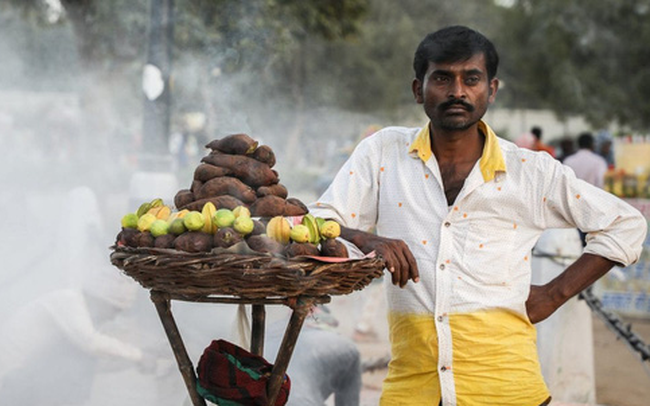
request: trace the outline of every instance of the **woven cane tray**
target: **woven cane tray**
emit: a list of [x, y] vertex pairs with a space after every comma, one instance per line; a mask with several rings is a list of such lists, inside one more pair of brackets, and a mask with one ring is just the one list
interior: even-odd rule
[[122, 246], [112, 246], [111, 263], [138, 282], [145, 288], [186, 296], [226, 295], [253, 299], [275, 297], [342, 295], [365, 288], [373, 279], [383, 276], [384, 260], [379, 257], [369, 256], [361, 259], [339, 260], [309, 257], [298, 257], [289, 259], [265, 254], [242, 254], [225, 250], [218, 253], [191, 253], [170, 249], [146, 248], [134, 248]]

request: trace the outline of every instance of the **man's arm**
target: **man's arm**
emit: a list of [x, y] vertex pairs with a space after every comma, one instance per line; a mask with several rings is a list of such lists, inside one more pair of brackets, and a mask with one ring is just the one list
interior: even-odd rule
[[601, 277], [607, 273], [613, 266], [617, 265], [615, 262], [597, 255], [585, 253], [580, 257], [563, 272], [547, 284], [540, 286], [531, 286], [530, 294], [526, 303], [527, 314], [532, 323], [537, 323], [547, 318], [568, 300], [588, 287]]
[[405, 286], [409, 278], [417, 283], [419, 280], [419, 273], [416, 261], [410, 250], [404, 241], [382, 237], [366, 232], [341, 226], [341, 237], [357, 246], [364, 254], [374, 251], [386, 261], [386, 267], [392, 275], [392, 283], [401, 287]]

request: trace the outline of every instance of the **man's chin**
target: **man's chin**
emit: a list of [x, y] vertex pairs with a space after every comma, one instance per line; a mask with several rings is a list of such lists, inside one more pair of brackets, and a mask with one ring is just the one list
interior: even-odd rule
[[476, 123], [466, 120], [453, 120], [447, 119], [440, 122], [440, 128], [446, 131], [463, 131], [468, 129]]

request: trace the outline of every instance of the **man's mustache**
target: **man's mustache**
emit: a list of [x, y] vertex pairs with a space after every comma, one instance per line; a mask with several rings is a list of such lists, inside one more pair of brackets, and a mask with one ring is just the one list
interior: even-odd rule
[[469, 112], [473, 112], [475, 108], [474, 107], [474, 106], [461, 99], [451, 99], [449, 100], [444, 102], [439, 105], [440, 110], [446, 110], [456, 105], [462, 106], [464, 108]]

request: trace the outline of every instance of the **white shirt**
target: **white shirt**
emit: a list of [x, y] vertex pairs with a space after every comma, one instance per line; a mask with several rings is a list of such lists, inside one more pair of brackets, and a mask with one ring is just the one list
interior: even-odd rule
[[604, 184], [604, 178], [608, 168], [606, 160], [599, 155], [588, 149], [580, 149], [580, 150], [566, 158], [563, 163], [573, 169], [577, 178], [581, 179], [591, 184], [600, 188], [603, 188]]
[[[638, 261], [646, 231], [646, 222], [639, 212], [621, 200], [576, 178], [574, 172], [546, 154], [523, 149], [496, 136], [483, 121], [479, 128], [487, 136], [483, 155], [469, 174], [461, 191], [451, 208], [447, 204], [438, 164], [430, 148], [428, 128], [388, 127], [363, 140], [340, 170], [331, 185], [309, 209], [314, 216], [337, 219], [343, 226], [363, 230], [376, 229], [378, 235], [405, 240], [416, 259], [420, 273], [420, 283], [409, 282], [404, 289], [387, 283], [390, 332], [393, 357], [384, 386], [382, 405], [422, 405], [442, 397], [445, 405], [463, 404], [538, 405], [548, 397], [539, 369], [534, 341], [534, 328], [528, 319], [525, 306], [531, 282], [530, 251], [546, 228], [579, 228], [589, 233], [585, 252], [597, 254], [624, 265]], [[515, 392], [510, 384], [515, 381], [519, 383]]]

